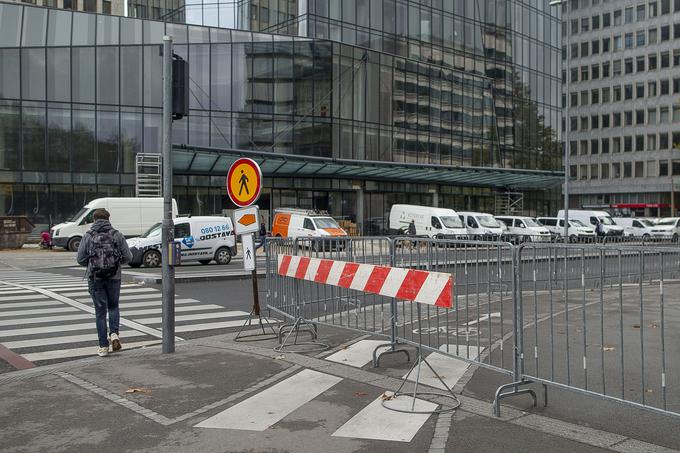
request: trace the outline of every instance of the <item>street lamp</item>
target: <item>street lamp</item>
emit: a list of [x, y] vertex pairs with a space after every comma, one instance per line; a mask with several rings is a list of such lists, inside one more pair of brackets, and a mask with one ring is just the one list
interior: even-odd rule
[[[565, 76], [566, 80], [565, 85], [565, 100], [564, 115], [565, 119], [564, 138], [564, 201], [564, 238], [565, 244], [569, 242], [568, 226], [569, 222], [569, 191], [568, 187], [569, 179], [569, 131], [570, 127], [569, 120], [569, 114], [570, 96], [569, 89], [570, 79], [568, 59], [568, 54], [562, 61], [567, 63], [562, 64], [563, 70], [566, 65]], [[551, 0], [548, 6], [559, 6], [566, 3], [566, 12], [564, 20], [566, 28], [566, 35], [569, 36], [569, 9], [568, 0]], [[567, 43], [568, 46], [568, 38]]]

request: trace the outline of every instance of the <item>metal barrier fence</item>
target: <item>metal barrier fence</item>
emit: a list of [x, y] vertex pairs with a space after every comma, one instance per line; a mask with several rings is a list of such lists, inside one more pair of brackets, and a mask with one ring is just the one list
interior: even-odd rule
[[[267, 285], [268, 307], [292, 321], [281, 335], [298, 335], [301, 325], [315, 338], [317, 325], [337, 327], [385, 338], [385, 343], [375, 350], [374, 365], [378, 365], [381, 354], [405, 351], [404, 345], [415, 346], [421, 354], [426, 351], [452, 356], [510, 376], [511, 382], [498, 389], [494, 409], [499, 415], [501, 399], [525, 393], [537, 399], [531, 383], [543, 384], [547, 404], [547, 384], [671, 415], [680, 415], [680, 304], [667, 304], [680, 296], [680, 247], [607, 244], [569, 244], [530, 241], [517, 245], [499, 241], [464, 241], [407, 237], [273, 239], [267, 246]], [[285, 254], [449, 273], [454, 277], [454, 306], [447, 309], [278, 275], [276, 262], [279, 254]]]

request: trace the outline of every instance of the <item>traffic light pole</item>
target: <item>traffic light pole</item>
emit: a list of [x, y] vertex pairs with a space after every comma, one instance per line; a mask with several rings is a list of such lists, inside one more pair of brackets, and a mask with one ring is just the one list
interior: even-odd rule
[[175, 275], [174, 268], [171, 264], [171, 253], [173, 253], [174, 233], [172, 203], [173, 196], [172, 191], [173, 184], [172, 177], [172, 144], [173, 98], [172, 94], [173, 74], [173, 42], [171, 36], [163, 36], [163, 106], [162, 129], [163, 201], [162, 237], [162, 353], [171, 353], [175, 352]]

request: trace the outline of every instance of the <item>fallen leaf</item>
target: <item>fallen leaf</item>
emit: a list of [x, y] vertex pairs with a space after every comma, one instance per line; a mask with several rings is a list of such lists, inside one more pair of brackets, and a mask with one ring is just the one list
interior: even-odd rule
[[655, 323], [652, 323], [649, 327], [654, 329], [659, 328], [659, 325]]
[[282, 354], [275, 356], [274, 359], [277, 360], [283, 360], [285, 359], [285, 355], [283, 354]]
[[389, 401], [395, 398], [393, 394], [389, 394], [386, 392], [381, 395], [381, 399], [384, 401]]
[[647, 388], [646, 391], [646, 393], [653, 393], [653, 389], [649, 388]]
[[608, 352], [615, 351], [615, 348], [614, 347], [606, 346], [604, 348], [603, 346], [603, 351]]
[[129, 388], [124, 392], [127, 393], [142, 393], [147, 394], [151, 393], [151, 391], [145, 388]]
[[359, 391], [355, 392], [354, 391], [354, 396], [357, 397], [364, 397], [368, 395], [366, 392], [362, 392]]

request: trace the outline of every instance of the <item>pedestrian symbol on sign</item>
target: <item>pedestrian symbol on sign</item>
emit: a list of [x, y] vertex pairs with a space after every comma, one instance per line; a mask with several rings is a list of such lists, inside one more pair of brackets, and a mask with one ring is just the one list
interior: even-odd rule
[[252, 255], [251, 257], [251, 252], [249, 248], [247, 251], [246, 249], [246, 257], [247, 259], [251, 259]]
[[250, 193], [247, 184], [249, 180], [247, 176], [245, 175], [244, 170], [241, 170], [240, 184], [239, 195], [240, 196], [241, 195], [243, 190], [245, 189], [246, 194], [249, 195]]

